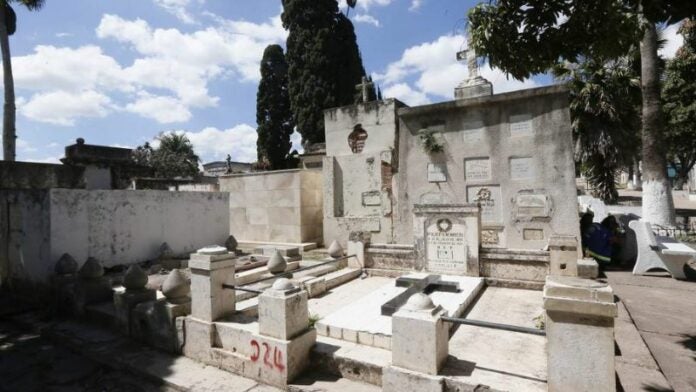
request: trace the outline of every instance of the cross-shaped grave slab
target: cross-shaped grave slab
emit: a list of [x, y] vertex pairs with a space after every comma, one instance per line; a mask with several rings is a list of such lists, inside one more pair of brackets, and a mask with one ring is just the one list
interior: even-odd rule
[[396, 281], [396, 287], [407, 287], [409, 288], [381, 306], [381, 315], [386, 316], [391, 316], [403, 306], [412, 295], [422, 292], [426, 294], [429, 294], [435, 291], [449, 292], [456, 293], [460, 292], [459, 283], [450, 281], [442, 281], [440, 275], [429, 275], [423, 278], [400, 277]]

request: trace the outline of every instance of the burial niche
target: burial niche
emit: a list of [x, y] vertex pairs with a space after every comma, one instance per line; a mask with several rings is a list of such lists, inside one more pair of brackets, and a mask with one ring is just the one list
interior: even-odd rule
[[356, 154], [361, 153], [365, 145], [365, 142], [368, 137], [367, 132], [363, 129], [361, 124], [356, 124], [353, 129], [353, 131], [349, 134], [348, 139], [348, 143], [350, 148], [352, 152]]

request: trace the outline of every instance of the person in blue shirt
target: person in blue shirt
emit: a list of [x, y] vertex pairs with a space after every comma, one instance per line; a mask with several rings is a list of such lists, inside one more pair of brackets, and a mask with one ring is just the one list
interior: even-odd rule
[[581, 219], [581, 226], [582, 244], [585, 255], [592, 257], [601, 263], [609, 264], [617, 256], [620, 249], [620, 227], [615, 217], [610, 215], [600, 223], [591, 223], [592, 215], [588, 218], [586, 213]]

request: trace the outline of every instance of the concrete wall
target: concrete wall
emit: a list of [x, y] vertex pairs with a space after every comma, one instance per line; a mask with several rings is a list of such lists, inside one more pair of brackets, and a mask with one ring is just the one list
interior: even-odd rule
[[314, 242], [321, 243], [322, 238], [323, 220], [322, 210], [323, 200], [322, 172], [318, 170], [301, 170], [300, 169], [251, 173], [223, 176], [219, 178], [220, 191], [229, 192], [230, 198], [229, 205], [230, 233], [241, 241], [287, 242], [292, 243]]
[[90, 256], [95, 257], [107, 266], [124, 265], [156, 258], [161, 242], [167, 242], [176, 254], [186, 254], [206, 245], [223, 244], [229, 234], [229, 198], [227, 193], [150, 191], [116, 191], [52, 189], [44, 191], [5, 191], [0, 193], [0, 209], [4, 216], [9, 216], [9, 235], [3, 234], [4, 238], [8, 238], [7, 246], [0, 246], [0, 263], [8, 273], [3, 278], [9, 276], [22, 281], [45, 282], [52, 272], [55, 263], [63, 253], [69, 253], [81, 264]]
[[[396, 100], [390, 99], [383, 101], [379, 101], [326, 110], [325, 115], [326, 143], [326, 156], [323, 163], [324, 191], [324, 242], [328, 244], [336, 239], [345, 246], [350, 232], [357, 231], [371, 232], [373, 242], [391, 243], [393, 239], [392, 234], [395, 184], [393, 178], [397, 158], [394, 153], [398, 140], [398, 122], [396, 113], [397, 109], [406, 105]], [[358, 123], [368, 133], [362, 151], [354, 153], [349, 146], [348, 137]]]
[[46, 276], [53, 266], [46, 265], [50, 259], [50, 223], [48, 219], [50, 208], [50, 195], [48, 190], [28, 190], [6, 191], [0, 190], [0, 285], [5, 286], [11, 281], [22, 280], [27, 277], [33, 277]]
[[[494, 188], [496, 201], [495, 216], [486, 218], [482, 212], [482, 237], [485, 246], [526, 249], [543, 249], [552, 234], [579, 236], [572, 141], [567, 93], [562, 87], [552, 86], [484, 97], [402, 109], [398, 112], [400, 121], [399, 168], [396, 181], [402, 190], [397, 201], [398, 209], [394, 238], [397, 243], [413, 243], [412, 205], [419, 203], [473, 203], [471, 192], [481, 187]], [[428, 155], [421, 146], [419, 134], [424, 129], [435, 131], [436, 137], [444, 146], [444, 153]], [[467, 177], [467, 161], [488, 159], [488, 175], [481, 178]], [[429, 182], [427, 168], [429, 163], [446, 165], [446, 182]], [[521, 214], [522, 199], [526, 202], [543, 200], [544, 206], [534, 211], [546, 208], [546, 212], [534, 217]], [[523, 159], [527, 175], [514, 174], [513, 164], [519, 164], [518, 159]], [[499, 239], [497, 244], [485, 244], [492, 232]]]
[[60, 164], [45, 164], [25, 162], [12, 162], [0, 161], [0, 189], [37, 189], [60, 188], [85, 188], [84, 174], [85, 170], [84, 167], [69, 166]]

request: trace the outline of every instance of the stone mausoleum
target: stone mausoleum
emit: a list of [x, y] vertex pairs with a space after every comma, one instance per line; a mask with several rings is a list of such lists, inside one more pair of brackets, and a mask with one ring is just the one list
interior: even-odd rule
[[[410, 108], [397, 100], [364, 103], [325, 111], [326, 155], [323, 166], [324, 180], [324, 242], [329, 243], [335, 239], [346, 243], [352, 232], [368, 233], [372, 244], [380, 244], [368, 258], [374, 267], [398, 267], [462, 273], [475, 276], [501, 273], [503, 278], [515, 278], [514, 272], [489, 264], [483, 265], [478, 258], [495, 253], [498, 263], [518, 261], [521, 249], [530, 261], [536, 251], [544, 250], [552, 236], [579, 236], [573, 152], [567, 93], [562, 87], [552, 86], [495, 95], [488, 95]], [[521, 279], [542, 280], [546, 271], [542, 267]], [[436, 146], [435, 151], [427, 151], [426, 139]], [[483, 254], [479, 255], [478, 244], [474, 240], [480, 242]], [[403, 252], [413, 247], [413, 253]]]

